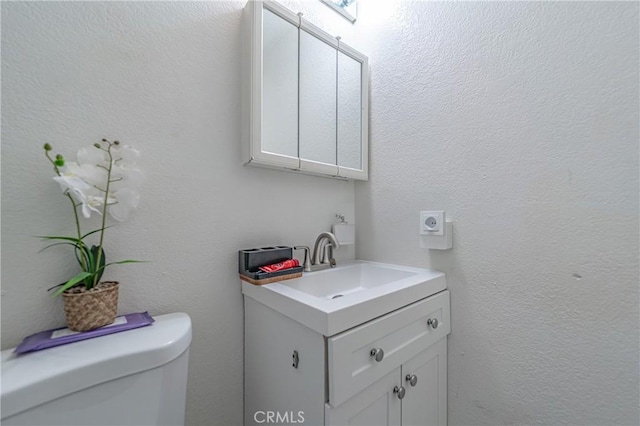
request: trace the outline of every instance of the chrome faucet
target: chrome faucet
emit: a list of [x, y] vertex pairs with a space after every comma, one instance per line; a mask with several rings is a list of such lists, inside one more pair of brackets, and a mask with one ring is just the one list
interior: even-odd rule
[[305, 272], [310, 272], [335, 267], [336, 263], [335, 259], [333, 257], [333, 250], [338, 248], [339, 244], [334, 234], [327, 232], [323, 232], [316, 238], [312, 256], [309, 247], [305, 246], [295, 246], [293, 250], [304, 250], [304, 257], [303, 266]]
[[338, 249], [339, 244], [334, 234], [327, 232], [323, 232], [317, 237], [315, 242], [311, 264], [311, 271], [333, 267], [337, 264], [333, 256], [333, 249]]

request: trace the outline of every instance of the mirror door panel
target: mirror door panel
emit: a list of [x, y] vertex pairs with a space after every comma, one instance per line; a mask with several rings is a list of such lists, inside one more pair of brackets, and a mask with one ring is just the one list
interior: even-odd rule
[[298, 85], [292, 83], [298, 80], [298, 27], [265, 8], [263, 18], [263, 85], [262, 108], [263, 113], [262, 128], [262, 151], [298, 158]]
[[[243, 22], [248, 31], [244, 31], [243, 46], [243, 85], [242, 108], [243, 121], [242, 136], [246, 163], [275, 168], [299, 169], [299, 162], [297, 140], [298, 126], [297, 97], [298, 51], [298, 35], [299, 17], [277, 3], [269, 2], [249, 1], [243, 12]], [[279, 89], [287, 86], [283, 93]], [[290, 84], [293, 77], [294, 85]]]
[[[311, 34], [305, 29], [300, 29], [299, 79], [300, 89], [299, 107], [300, 119], [299, 154], [301, 163], [300, 168], [307, 171], [337, 175], [336, 129], [337, 103], [336, 52], [337, 44], [335, 39], [322, 33], [316, 28], [314, 32], [324, 37], [320, 38]], [[303, 20], [302, 25], [306, 28], [310, 28], [309, 24]]]
[[339, 175], [348, 178], [367, 179], [368, 141], [363, 139], [369, 133], [366, 120], [368, 108], [368, 87], [366, 83], [368, 76], [368, 62], [365, 56], [343, 44], [339, 43], [338, 57], [337, 90], [337, 163], [339, 167]]

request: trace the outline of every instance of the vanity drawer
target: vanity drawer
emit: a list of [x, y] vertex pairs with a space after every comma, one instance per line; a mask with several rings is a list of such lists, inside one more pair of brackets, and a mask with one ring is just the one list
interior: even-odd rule
[[[366, 387], [382, 377], [450, 333], [450, 304], [449, 291], [444, 291], [333, 337], [327, 339], [329, 404], [336, 407]], [[372, 354], [372, 350], [381, 349], [384, 353], [379, 362]]]

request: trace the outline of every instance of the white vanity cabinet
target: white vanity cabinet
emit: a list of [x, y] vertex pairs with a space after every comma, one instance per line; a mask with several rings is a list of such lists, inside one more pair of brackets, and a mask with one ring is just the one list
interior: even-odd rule
[[450, 309], [449, 292], [445, 290], [357, 326], [330, 336], [324, 336], [251, 298], [245, 294], [245, 425], [260, 424], [269, 412], [280, 415], [278, 424], [335, 425], [447, 425], [446, 338], [450, 331]]
[[253, 0], [246, 4], [243, 14], [243, 112], [242, 141], [245, 164], [347, 179], [368, 180], [368, 58], [342, 42], [340, 38], [329, 34], [276, 2]]

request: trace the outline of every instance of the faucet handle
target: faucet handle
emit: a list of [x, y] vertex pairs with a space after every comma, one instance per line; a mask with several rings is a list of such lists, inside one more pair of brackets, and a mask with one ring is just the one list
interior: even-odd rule
[[311, 271], [310, 252], [310, 248], [307, 246], [294, 246], [294, 250], [304, 250], [304, 254], [303, 267], [305, 272], [309, 272]]
[[322, 251], [320, 263], [322, 264], [329, 263], [331, 267], [332, 268], [336, 266], [336, 261], [334, 257], [333, 256], [333, 249], [331, 245], [332, 244], [325, 244], [323, 248], [322, 246]]

